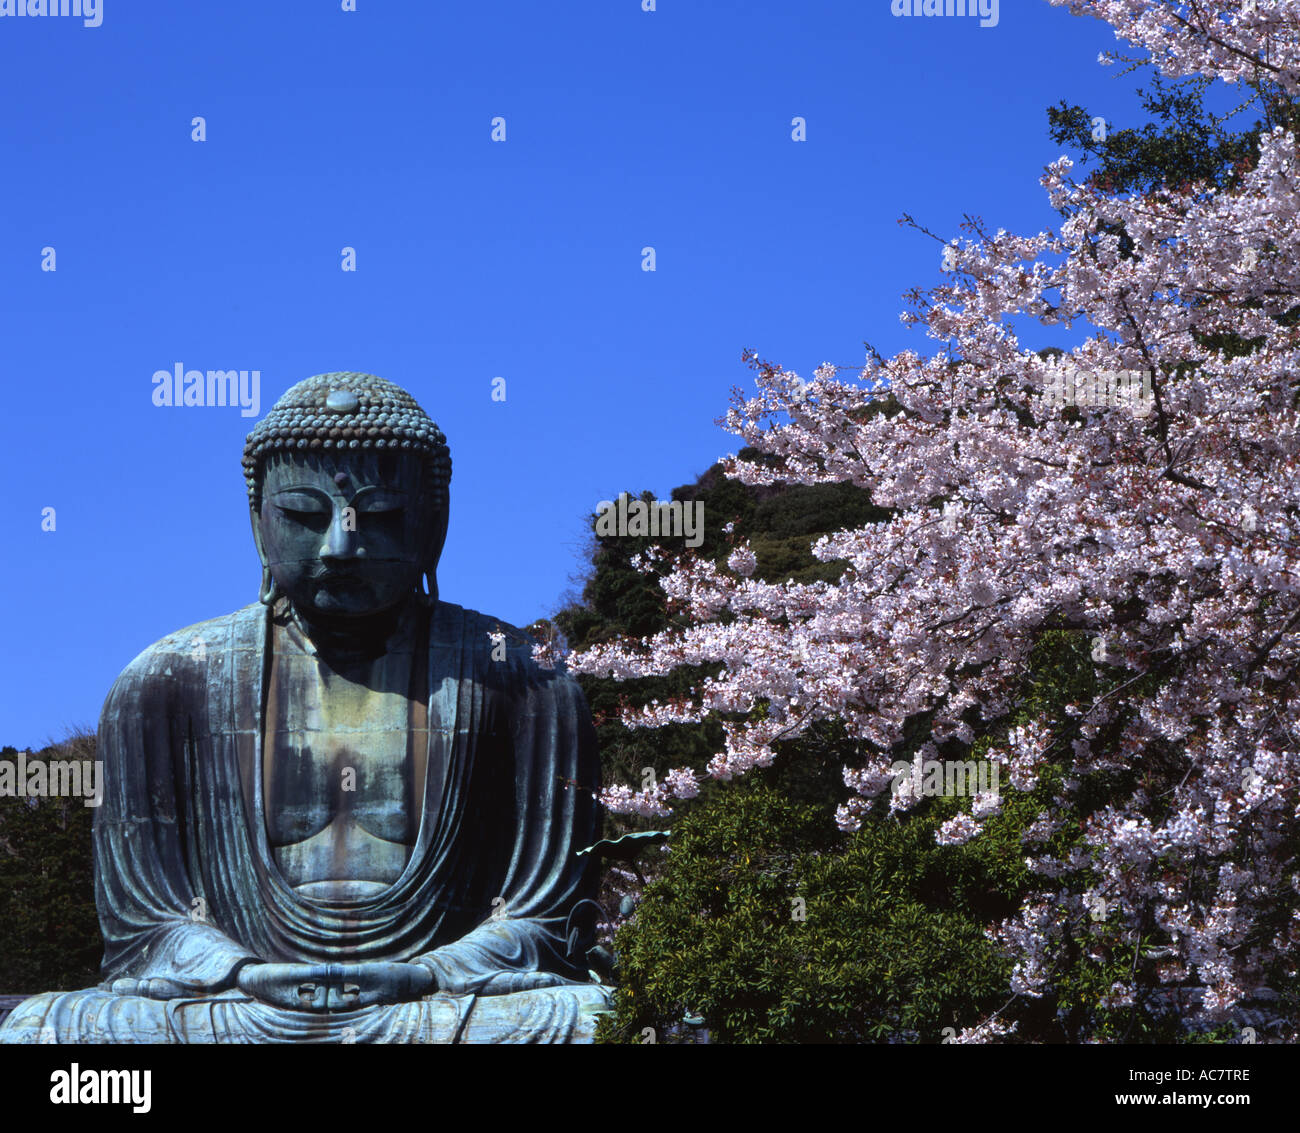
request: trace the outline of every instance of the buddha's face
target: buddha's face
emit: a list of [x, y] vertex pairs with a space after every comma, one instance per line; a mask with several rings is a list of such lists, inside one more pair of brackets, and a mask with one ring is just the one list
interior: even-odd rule
[[359, 619], [391, 609], [418, 589], [431, 547], [431, 535], [441, 518], [424, 492], [420, 457], [409, 453], [360, 450], [353, 452], [269, 455], [264, 468], [261, 512], [253, 518], [262, 549], [279, 590], [307, 617]]

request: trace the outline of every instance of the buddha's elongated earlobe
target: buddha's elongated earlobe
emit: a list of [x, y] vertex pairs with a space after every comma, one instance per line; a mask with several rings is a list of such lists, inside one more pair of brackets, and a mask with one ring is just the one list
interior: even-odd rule
[[280, 596], [276, 583], [272, 574], [262, 537], [259, 522], [259, 516], [256, 508], [250, 506], [250, 517], [256, 549], [262, 566], [262, 575], [259, 593], [259, 600], [262, 604], [272, 606]]
[[262, 578], [258, 601], [265, 605], [273, 605], [280, 595], [269, 565], [264, 561], [262, 571]]
[[[422, 599], [430, 606], [436, 605], [438, 598], [438, 589], [436, 572], [448, 530], [449, 511], [446, 493], [443, 492], [437, 501], [422, 558], [423, 567], [424, 589], [420, 591]], [[421, 588], [417, 582], [417, 589]]]

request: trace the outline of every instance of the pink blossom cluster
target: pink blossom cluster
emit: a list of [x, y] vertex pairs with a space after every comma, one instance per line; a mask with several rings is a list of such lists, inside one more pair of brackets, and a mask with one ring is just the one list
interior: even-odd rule
[[[719, 667], [691, 699], [635, 713], [642, 727], [720, 717], [727, 739], [707, 773], [724, 781], [773, 761], [777, 746], [823, 720], [841, 720], [865, 756], [843, 776], [853, 794], [837, 816], [842, 830], [856, 831], [890, 781], [889, 763], [910, 716], [933, 712], [931, 744], [974, 742], [971, 714], [992, 723], [1015, 712], [1032, 650], [1046, 630], [1065, 628], [1090, 641], [1100, 695], [1068, 706], [1067, 719], [1021, 722], [991, 754], [1017, 792], [1035, 790], [1048, 763], [1061, 768], [1053, 800], [1026, 836], [1027, 863], [1043, 885], [993, 936], [1014, 959], [1013, 994], [1042, 995], [1068, 942], [1115, 935], [1131, 951], [1158, 935], [1160, 980], [1196, 982], [1204, 1019], [1222, 1018], [1280, 965], [1293, 976], [1300, 935], [1297, 902], [1293, 849], [1300, 841], [1300, 515], [1298, 499], [1300, 328], [1288, 313], [1300, 306], [1300, 185], [1296, 137], [1279, 127], [1262, 138], [1258, 160], [1233, 191], [1194, 187], [1120, 197], [1074, 181], [1066, 157], [1046, 168], [1042, 184], [1064, 219], [1059, 229], [1023, 237], [971, 223], [946, 284], [921, 294], [905, 317], [941, 344], [929, 358], [910, 351], [872, 363], [852, 382], [824, 364], [809, 383], [775, 366], [761, 367], [756, 396], [736, 399], [725, 425], [775, 464], [727, 459], [727, 472], [747, 484], [852, 482], [893, 517], [819, 540], [814, 555], [847, 563], [838, 582], [761, 582], [752, 549], [741, 543], [723, 566], [685, 556], [661, 582], [682, 624], [644, 641], [597, 646], [571, 660], [574, 671], [623, 679], [662, 674], [684, 664]], [[1163, 0], [1052, 0], [1107, 22], [1171, 76], [1197, 74], [1300, 94], [1300, 2], [1180, 4]], [[1063, 361], [1084, 371], [1136, 371], [1151, 379], [1154, 407], [1145, 417], [1104, 405], [1064, 410], [1040, 396], [1061, 363], [1023, 347], [1014, 327], [1032, 319], [1077, 343]], [[1134, 792], [1085, 812], [1070, 849], [1054, 855], [1045, 848], [1064, 814], [1079, 813], [1085, 777], [1180, 761], [1173, 786], [1153, 799], [1140, 772]], [[648, 792], [612, 787], [603, 798], [613, 810], [660, 815], [698, 790], [696, 777], [682, 768]], [[940, 829], [945, 844], [969, 843], [999, 807], [978, 802]], [[996, 1019], [970, 1029], [967, 1041], [1006, 1033]], [[1116, 984], [1113, 1005], [1131, 1002], [1133, 987]], [[1090, 892], [1095, 918], [1081, 902], [1080, 871]], [[1234, 357], [1226, 342], [1251, 342], [1250, 353]], [[888, 397], [898, 412], [867, 412]]]

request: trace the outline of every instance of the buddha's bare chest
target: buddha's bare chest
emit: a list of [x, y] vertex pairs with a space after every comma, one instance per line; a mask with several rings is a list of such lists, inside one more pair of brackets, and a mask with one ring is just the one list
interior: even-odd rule
[[365, 886], [391, 884], [401, 873], [418, 836], [419, 812], [411, 746], [411, 702], [408, 692], [409, 658], [389, 658], [342, 676], [307, 655], [278, 656], [274, 696], [268, 704], [263, 767], [263, 792], [268, 840], [285, 879], [297, 887], [352, 881]]

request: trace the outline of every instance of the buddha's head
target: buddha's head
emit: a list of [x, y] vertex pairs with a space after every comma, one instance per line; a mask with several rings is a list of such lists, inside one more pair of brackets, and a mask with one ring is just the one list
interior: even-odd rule
[[427, 578], [429, 600], [437, 598], [436, 569], [447, 530], [450, 456], [442, 433], [407, 392], [386, 380], [364, 373], [331, 373], [308, 378], [289, 389], [248, 436], [243, 457], [253, 530], [264, 573], [260, 598], [269, 605], [281, 594], [307, 619], [363, 619], [382, 613], [423, 592], [421, 577]]

